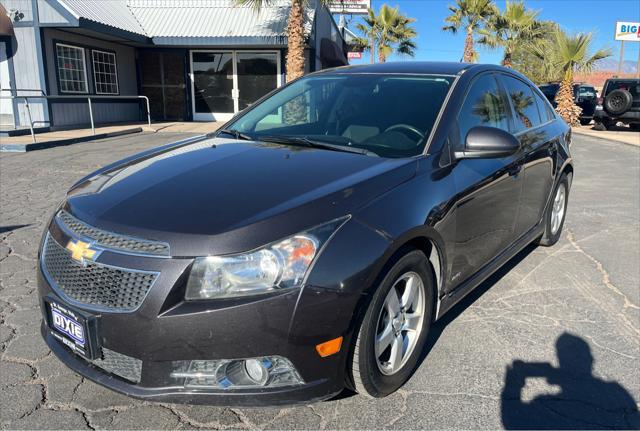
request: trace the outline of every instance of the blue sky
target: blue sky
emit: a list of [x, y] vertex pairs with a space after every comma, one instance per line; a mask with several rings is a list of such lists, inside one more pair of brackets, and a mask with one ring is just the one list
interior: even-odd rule
[[[640, 21], [640, 0], [526, 0], [527, 7], [539, 11], [541, 19], [557, 21], [565, 30], [572, 32], [594, 32], [595, 47], [608, 47], [613, 49], [613, 58], [619, 59], [620, 42], [613, 40], [616, 21]], [[417, 42], [418, 48], [415, 60], [459, 61], [462, 55], [464, 34], [452, 35], [441, 30], [448, 12], [447, 6], [455, 0], [372, 0], [372, 7], [377, 11], [381, 5], [385, 3], [393, 7], [398, 6], [405, 14], [417, 19], [415, 25], [419, 35]], [[502, 57], [500, 51], [478, 47], [481, 63], [498, 63]], [[640, 48], [640, 42], [625, 42], [625, 60], [637, 61]], [[362, 60], [353, 60], [352, 64], [369, 63], [369, 54], [365, 53]], [[349, 27], [355, 31], [355, 24], [361, 18], [354, 16]], [[496, 4], [503, 10], [505, 5], [505, 0], [497, 0]]]

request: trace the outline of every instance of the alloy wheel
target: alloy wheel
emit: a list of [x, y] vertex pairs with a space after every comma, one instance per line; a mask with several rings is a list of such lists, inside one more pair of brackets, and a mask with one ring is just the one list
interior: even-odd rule
[[557, 233], [562, 223], [565, 211], [565, 207], [566, 197], [565, 199], [566, 190], [565, 186], [562, 182], [558, 188], [553, 202], [553, 206], [551, 216], [551, 234], [554, 235]]
[[374, 350], [379, 370], [385, 375], [392, 375], [398, 372], [407, 362], [413, 352], [422, 331], [425, 307], [424, 286], [422, 278], [416, 272], [407, 272], [398, 278], [388, 293], [386, 297], [378, 319]]

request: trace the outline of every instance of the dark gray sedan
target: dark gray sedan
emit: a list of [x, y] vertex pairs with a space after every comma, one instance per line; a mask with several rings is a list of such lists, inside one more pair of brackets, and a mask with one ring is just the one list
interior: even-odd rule
[[42, 239], [38, 277], [43, 313], [42, 335], [59, 360], [87, 378], [122, 393], [149, 400], [235, 405], [286, 404], [326, 399], [347, 388], [372, 397], [384, 397], [402, 386], [418, 365], [432, 323], [530, 242], [551, 246], [560, 238], [574, 168], [569, 153], [570, 131], [538, 89], [522, 75], [498, 66], [415, 62], [341, 68], [308, 75], [272, 93], [226, 124], [216, 135], [184, 141], [138, 154], [92, 173], [75, 184], [53, 216]]

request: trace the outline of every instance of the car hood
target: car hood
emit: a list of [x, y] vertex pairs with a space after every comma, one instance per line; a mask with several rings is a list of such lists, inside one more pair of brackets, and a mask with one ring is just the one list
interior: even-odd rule
[[209, 138], [194, 143], [166, 147], [131, 158], [96, 172], [77, 183], [68, 194], [64, 208], [79, 219], [101, 229], [141, 238], [169, 242], [173, 256], [193, 256], [231, 253], [249, 250], [320, 224], [348, 214], [415, 175], [415, 159], [388, 159], [341, 152], [268, 143]]

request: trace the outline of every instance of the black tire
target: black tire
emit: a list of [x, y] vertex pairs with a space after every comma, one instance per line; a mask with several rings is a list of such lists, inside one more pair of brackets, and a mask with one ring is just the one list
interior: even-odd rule
[[[413, 249], [408, 249], [387, 272], [373, 296], [358, 330], [358, 334], [353, 349], [353, 354], [349, 368], [352, 386], [354, 390], [360, 394], [372, 398], [379, 398], [384, 397], [396, 391], [407, 381], [414, 371], [424, 348], [425, 342], [433, 319], [435, 294], [431, 268], [427, 258], [423, 252]], [[422, 320], [421, 331], [412, 352], [408, 354], [406, 361], [394, 374], [386, 375], [381, 372], [375, 352], [374, 344], [378, 330], [379, 319], [388, 294], [398, 280], [410, 272], [418, 274], [422, 280], [424, 302], [423, 307], [424, 312]]]
[[582, 118], [579, 120], [581, 125], [585, 126], [591, 123], [591, 119], [589, 118]]
[[620, 115], [627, 111], [631, 106], [633, 102], [633, 98], [632, 94], [628, 91], [623, 89], [616, 89], [610, 93], [605, 97], [603, 105], [605, 110], [610, 114], [615, 116]]
[[[566, 217], [569, 192], [569, 182], [566, 174], [563, 173], [554, 190], [551, 200], [545, 213], [544, 219], [545, 229], [543, 234], [538, 243], [539, 245], [546, 246], [554, 246], [560, 239]], [[559, 225], [554, 233], [552, 226], [554, 202], [559, 190], [563, 186], [565, 191], [564, 196], [564, 210], [562, 214], [562, 218]]]

